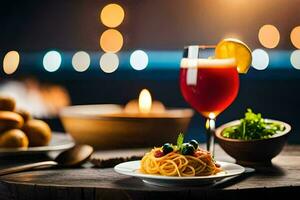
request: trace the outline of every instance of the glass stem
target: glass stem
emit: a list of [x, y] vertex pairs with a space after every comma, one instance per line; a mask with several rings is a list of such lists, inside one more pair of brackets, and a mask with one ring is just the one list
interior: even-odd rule
[[207, 151], [209, 151], [213, 157], [214, 155], [214, 144], [215, 128], [215, 118], [207, 118], [206, 121], [206, 127], [207, 143]]

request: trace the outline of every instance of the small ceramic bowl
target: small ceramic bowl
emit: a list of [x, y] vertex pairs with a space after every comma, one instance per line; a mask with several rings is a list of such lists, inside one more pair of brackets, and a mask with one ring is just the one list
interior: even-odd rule
[[110, 104], [103, 104], [99, 105], [89, 105], [73, 106], [63, 109], [60, 114], [60, 118], [66, 131], [73, 137], [76, 143], [92, 145], [95, 149], [101, 149], [128, 148], [137, 147], [152, 147], [156, 145], [161, 145], [166, 142], [172, 142], [176, 143], [176, 138], [180, 132], [185, 132], [193, 114], [193, 110], [184, 108], [168, 109], [163, 114], [145, 115], [133, 115], [124, 113], [124, 109], [122, 106]]
[[266, 122], [274, 122], [282, 124], [285, 126], [285, 130], [267, 139], [261, 139], [246, 141], [247, 140], [232, 139], [223, 137], [222, 133], [224, 129], [231, 126], [237, 125], [241, 122], [238, 120], [227, 123], [217, 128], [216, 133], [216, 138], [219, 144], [227, 154], [236, 159], [237, 163], [244, 165], [262, 165], [271, 164], [271, 160], [280, 153], [284, 146], [287, 140], [291, 127], [290, 125], [284, 122], [276, 120], [266, 119]]

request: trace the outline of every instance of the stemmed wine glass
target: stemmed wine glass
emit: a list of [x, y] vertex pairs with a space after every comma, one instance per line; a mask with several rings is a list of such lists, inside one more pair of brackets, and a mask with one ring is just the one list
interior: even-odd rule
[[230, 105], [235, 99], [238, 93], [239, 87], [239, 77], [235, 60], [234, 58], [215, 59], [213, 54], [215, 46], [206, 46], [193, 45], [185, 47], [182, 60], [181, 59], [180, 78], [180, 86], [183, 97], [192, 107], [204, 117], [206, 118], [206, 124], [205, 124], [207, 139], [207, 150], [214, 156], [214, 145], [215, 123], [216, 117]]

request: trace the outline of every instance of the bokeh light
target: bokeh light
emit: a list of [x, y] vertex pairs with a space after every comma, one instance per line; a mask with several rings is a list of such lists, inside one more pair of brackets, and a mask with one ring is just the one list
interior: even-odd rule
[[90, 58], [89, 54], [84, 51], [80, 51], [78, 52], [77, 52], [73, 55], [72, 60], [72, 64], [74, 69], [78, 72], [83, 72], [87, 70], [90, 65]]
[[111, 28], [114, 28], [120, 25], [122, 22], [124, 18], [125, 14], [123, 9], [120, 5], [116, 4], [108, 4], [103, 8], [101, 12], [100, 17], [101, 20], [104, 25]]
[[5, 56], [3, 60], [3, 69], [6, 74], [13, 74], [17, 69], [19, 64], [20, 58], [19, 53], [16, 51], [9, 51]]
[[291, 32], [290, 37], [292, 43], [296, 48], [300, 49], [300, 26], [295, 27]]
[[102, 55], [100, 59], [100, 68], [106, 73], [111, 73], [117, 70], [117, 69], [119, 65], [119, 59], [117, 55], [113, 53], [106, 53]]
[[300, 50], [297, 50], [293, 51], [290, 57], [290, 61], [293, 67], [296, 69], [300, 70]]
[[130, 57], [130, 63], [133, 69], [138, 70], [142, 70], [146, 68], [148, 64], [148, 59], [149, 61], [147, 53], [141, 50], [137, 50], [133, 52]]
[[279, 44], [280, 38], [280, 34], [278, 30], [275, 26], [268, 24], [263, 26], [262, 26], [259, 31], [258, 36], [260, 42], [264, 47], [269, 48], [274, 48]]
[[46, 53], [43, 59], [43, 63], [45, 70], [50, 71], [48, 72], [53, 72], [59, 69], [60, 65], [61, 65], [62, 59], [60, 53], [56, 51], [50, 51]]
[[102, 33], [102, 34], [100, 38], [100, 47], [101, 47], [103, 51], [111, 53], [115, 53], [119, 51], [122, 48], [123, 44], [123, 38], [122, 34], [118, 31], [114, 29], [109, 29]]
[[252, 53], [252, 65], [255, 69], [259, 70], [263, 70], [267, 68], [269, 64], [269, 56], [267, 52], [261, 49], [255, 49]]

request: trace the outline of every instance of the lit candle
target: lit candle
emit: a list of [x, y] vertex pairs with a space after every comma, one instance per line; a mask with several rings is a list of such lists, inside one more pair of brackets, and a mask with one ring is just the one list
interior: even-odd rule
[[140, 93], [138, 103], [139, 101], [139, 111], [142, 113], [149, 113], [151, 111], [152, 103], [152, 98], [150, 93], [147, 89], [143, 89]]
[[165, 108], [163, 104], [161, 102], [157, 101], [152, 101], [152, 98], [150, 93], [149, 90], [145, 89], [144, 89], [140, 92], [139, 97], [139, 99], [137, 100], [132, 100], [128, 102], [124, 109], [125, 113], [134, 114], [135, 114], [139, 113], [143, 115], [156, 114], [163, 113], [165, 112]]

